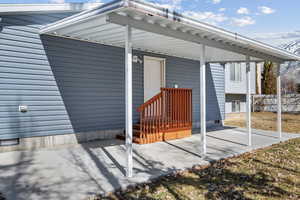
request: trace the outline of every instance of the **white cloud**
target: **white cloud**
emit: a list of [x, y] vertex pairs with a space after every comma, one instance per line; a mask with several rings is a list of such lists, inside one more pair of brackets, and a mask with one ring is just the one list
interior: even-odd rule
[[65, 3], [65, 0], [51, 0], [48, 2], [53, 3]]
[[177, 10], [175, 9], [179, 10], [183, 7], [181, 7], [182, 0], [161, 0], [161, 2], [159, 3], [152, 3], [155, 5], [168, 9], [173, 10]]
[[180, 9], [180, 7], [176, 6], [177, 5], [167, 4], [157, 4], [158, 6], [171, 10]]
[[211, 12], [201, 12], [187, 11], [183, 13], [183, 14], [196, 19], [200, 21], [202, 21], [213, 25], [217, 25], [222, 22], [226, 21], [228, 19], [225, 15], [221, 13], [219, 14]]
[[244, 7], [240, 7], [237, 11], [238, 14], [249, 14], [250, 13], [249, 9]]
[[226, 8], [219, 8], [219, 12], [223, 12], [226, 11]]
[[222, 0], [211, 0], [213, 4], [219, 4], [221, 1]]
[[255, 24], [255, 20], [248, 16], [240, 18], [233, 18], [232, 20], [232, 24], [236, 26], [242, 27]]
[[258, 6], [258, 9], [261, 13], [266, 14], [271, 14], [275, 12], [276, 10], [273, 9], [269, 7], [264, 6], [260, 6], [259, 8]]

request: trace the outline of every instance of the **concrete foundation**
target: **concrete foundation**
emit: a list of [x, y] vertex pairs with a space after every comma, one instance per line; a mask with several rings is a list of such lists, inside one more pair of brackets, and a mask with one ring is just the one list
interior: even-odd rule
[[[114, 139], [118, 134], [122, 134], [124, 131], [124, 129], [118, 129], [114, 130], [105, 130], [89, 132], [85, 132], [73, 134], [58, 135], [38, 137], [22, 138], [19, 139], [19, 144], [10, 146], [0, 146], [0, 152], [20, 151], [25, 150], [33, 150], [43, 148], [53, 148], [61, 146], [79, 144], [97, 140]], [[212, 121], [207, 121], [207, 127], [211, 127], [218, 126], [222, 125], [222, 121], [218, 122]], [[193, 122], [193, 128], [200, 128], [200, 122]]]
[[50, 148], [62, 146], [67, 145], [71, 145], [89, 142], [92, 141], [108, 139], [113, 139], [119, 134], [124, 132], [124, 130], [122, 129], [118, 129], [116, 130], [106, 130], [89, 132], [85, 132], [73, 134], [59, 135], [47, 136], [39, 137], [21, 138], [19, 139], [19, 143], [18, 145], [6, 146], [0, 146], [0, 152], [20, 151], [23, 150], [31, 150], [43, 148]]

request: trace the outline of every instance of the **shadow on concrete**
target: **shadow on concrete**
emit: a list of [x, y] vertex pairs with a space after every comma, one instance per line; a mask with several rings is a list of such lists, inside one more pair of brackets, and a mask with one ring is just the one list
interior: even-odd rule
[[[35, 162], [34, 156], [35, 152], [33, 151], [24, 151], [19, 153], [16, 162], [18, 164], [5, 164], [7, 165], [0, 164], [0, 190], [2, 191], [3, 199], [4, 197], [8, 200], [24, 200], [33, 199], [33, 197], [41, 199], [50, 199], [54, 197], [54, 195], [56, 199], [65, 199], [70, 195], [66, 192], [64, 193], [60, 193], [50, 188], [61, 187], [70, 180], [66, 179], [64, 181], [48, 182], [46, 177], [42, 175], [33, 167]], [[43, 170], [47, 170], [46, 168]], [[1, 200], [1, 194], [0, 197]]]
[[[262, 130], [252, 129], [252, 135], [264, 136], [267, 137], [271, 138], [278, 139], [278, 136], [274, 136], [275, 133], [276, 135], [276, 131], [270, 131]], [[245, 134], [247, 134], [247, 130], [245, 127], [244, 129], [240, 128], [235, 128], [235, 131], [238, 132]]]
[[[70, 152], [71, 157], [65, 158], [68, 162], [78, 169], [88, 177], [89, 181], [93, 182], [97, 187], [99, 193], [103, 193], [107, 192], [107, 188], [104, 187], [110, 186], [114, 188], [121, 188], [120, 180], [120, 176], [125, 173], [123, 167], [105, 148], [115, 146], [122, 150], [120, 145], [125, 142], [118, 140], [100, 140], [102, 141], [97, 141], [86, 143], [81, 144], [82, 149], [76, 150], [78, 149], [69, 149], [69, 154]], [[114, 168], [118, 168], [120, 172], [119, 177], [115, 172]], [[112, 161], [114, 166], [108, 164], [107, 158]]]
[[207, 137], [213, 138], [219, 140], [226, 142], [227, 142], [239, 145], [243, 146], [247, 146], [247, 144], [245, 144], [237, 142], [230, 140], [225, 139], [223, 138], [210, 135], [207, 135]]
[[176, 168], [169, 168], [164, 165], [165, 164], [161, 162], [148, 159], [144, 155], [139, 152], [135, 150], [133, 150], [134, 154], [133, 156], [134, 162], [138, 164], [141, 167], [134, 167], [134, 171], [136, 174], [140, 174], [145, 173], [143, 174], [148, 174], [149, 178], [152, 179], [162, 175], [167, 174], [176, 170]]
[[[97, 187], [98, 193], [104, 194], [108, 192], [108, 188], [112, 188], [116, 190], [123, 188], [132, 184], [129, 179], [125, 178], [125, 169], [124, 162], [120, 162], [122, 156], [126, 154], [125, 147], [120, 145], [118, 140], [117, 142], [116, 140], [114, 152], [110, 152], [108, 148], [111, 146], [105, 146], [103, 142], [95, 142], [92, 144], [82, 144], [83, 151], [70, 150], [71, 157], [67, 159], [69, 163], [76, 167], [88, 177]], [[163, 163], [148, 159], [146, 156], [135, 150], [133, 150], [134, 167], [133, 170], [136, 177], [142, 181], [146, 181], [169, 173], [176, 170], [175, 168], [169, 168], [165, 167]], [[121, 154], [116, 154], [117, 151]], [[109, 143], [111, 145], [114, 143]]]
[[166, 141], [163, 143], [165, 143], [171, 146], [181, 150], [185, 152], [200, 158], [202, 158], [204, 157], [196, 153], [190, 151], [184, 148], [179, 146]]
[[[213, 126], [207, 127], [207, 133], [217, 131], [232, 129], [236, 129], [236, 127], [226, 126], [219, 125], [215, 125]], [[201, 129], [199, 128], [193, 128], [192, 131], [193, 134], [201, 134]]]

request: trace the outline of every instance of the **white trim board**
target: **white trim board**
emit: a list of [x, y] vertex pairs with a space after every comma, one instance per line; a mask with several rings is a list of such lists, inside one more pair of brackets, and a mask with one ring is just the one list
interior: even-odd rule
[[146, 100], [145, 93], [145, 76], [146, 78], [145, 71], [145, 66], [146, 60], [152, 60], [159, 61], [161, 66], [160, 67], [160, 87], [165, 87], [166, 85], [166, 60], [165, 58], [155, 57], [148, 56], [144, 56], [144, 60], [143, 64], [144, 62], [143, 68], [144, 66], [144, 74], [143, 72], [144, 78], [144, 101], [148, 100], [147, 98]]

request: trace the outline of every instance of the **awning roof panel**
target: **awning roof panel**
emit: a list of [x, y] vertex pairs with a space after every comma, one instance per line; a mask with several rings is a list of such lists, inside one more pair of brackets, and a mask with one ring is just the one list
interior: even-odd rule
[[134, 49], [199, 60], [200, 50], [199, 44], [204, 44], [208, 46], [207, 53], [207, 61], [212, 62], [225, 62], [244, 61], [246, 54], [250, 55], [252, 60], [271, 60], [280, 62], [294, 60], [300, 60], [298, 56], [265, 44], [229, 32], [222, 29], [181, 16], [178, 14], [170, 13], [165, 9], [158, 8], [140, 1], [133, 0], [129, 1], [116, 1], [78, 14], [62, 20], [48, 26], [41, 30], [41, 34], [49, 34], [100, 43], [115, 46], [124, 47], [125, 39], [124, 25], [129, 24], [134, 28], [132, 36], [133, 44]]

